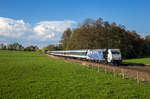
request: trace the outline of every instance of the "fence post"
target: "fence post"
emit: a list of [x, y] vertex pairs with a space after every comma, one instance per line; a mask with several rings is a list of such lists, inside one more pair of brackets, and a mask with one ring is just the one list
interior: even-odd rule
[[139, 72], [137, 70], [137, 83], [139, 83]]
[[92, 72], [93, 70], [93, 64], [91, 65], [92, 67]]
[[105, 65], [105, 75], [107, 72], [106, 66]]
[[124, 76], [124, 71], [125, 70], [121, 69], [122, 73], [123, 80], [125, 77], [124, 78], [125, 74]]
[[98, 73], [99, 71], [99, 65], [98, 67]]
[[115, 69], [113, 69], [114, 75], [115, 78]]
[[88, 63], [88, 68], [89, 70], [90, 66]]

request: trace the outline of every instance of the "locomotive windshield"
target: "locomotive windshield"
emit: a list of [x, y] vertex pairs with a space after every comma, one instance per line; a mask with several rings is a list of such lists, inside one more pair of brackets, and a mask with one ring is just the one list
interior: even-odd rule
[[114, 54], [120, 54], [120, 51], [111, 51], [113, 55]]

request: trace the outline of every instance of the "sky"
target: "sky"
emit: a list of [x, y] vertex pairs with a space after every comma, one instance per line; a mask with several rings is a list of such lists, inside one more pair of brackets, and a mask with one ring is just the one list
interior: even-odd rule
[[18, 42], [23, 45], [25, 46], [32, 45], [36, 45], [40, 47], [46, 46], [50, 44], [58, 44], [62, 34], [67, 28], [75, 28], [78, 24], [83, 22], [86, 18], [97, 19], [101, 17], [104, 21], [115, 22], [118, 24], [124, 25], [127, 29], [132, 30], [136, 30], [141, 36], [150, 35], [150, 0], [0, 0], [0, 43], [9, 43]]

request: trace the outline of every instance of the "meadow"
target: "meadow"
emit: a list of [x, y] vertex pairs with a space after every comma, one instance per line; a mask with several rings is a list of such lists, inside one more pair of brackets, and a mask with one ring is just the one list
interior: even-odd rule
[[140, 99], [150, 99], [150, 82], [142, 82], [138, 83], [134, 80], [128, 78], [124, 79], [119, 75], [113, 76], [115, 75], [111, 72], [107, 72], [107, 75], [102, 69], [98, 72], [96, 69], [94, 70], [90, 68], [87, 68], [84, 66], [77, 64], [65, 62], [62, 60], [57, 60], [44, 55], [39, 53], [31, 52], [9, 51], [0, 51], [0, 99], [117, 99], [135, 99], [133, 98]]
[[124, 60], [124, 62], [131, 63], [138, 63], [148, 65], [150, 65], [150, 58], [138, 58], [136, 59], [130, 59]]

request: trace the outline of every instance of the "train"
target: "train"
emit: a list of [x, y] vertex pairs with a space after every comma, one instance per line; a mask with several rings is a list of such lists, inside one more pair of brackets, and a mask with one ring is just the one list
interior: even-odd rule
[[84, 49], [80, 50], [70, 50], [54, 51], [47, 51], [47, 54], [58, 56], [66, 57], [75, 58], [86, 60], [94, 61], [102, 63], [108, 63], [106, 64], [116, 65], [118, 66], [122, 64], [122, 58], [120, 49]]

